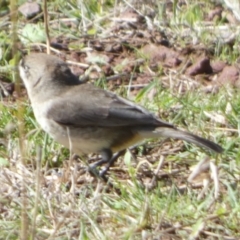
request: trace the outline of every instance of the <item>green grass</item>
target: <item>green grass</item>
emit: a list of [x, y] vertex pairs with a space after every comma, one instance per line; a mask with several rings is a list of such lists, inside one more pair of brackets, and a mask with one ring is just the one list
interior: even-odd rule
[[[69, 151], [55, 142], [42, 131], [36, 122], [29, 102], [25, 96], [14, 101], [10, 97], [2, 99], [0, 105], [0, 179], [0, 238], [13, 240], [25, 236], [29, 239], [138, 239], [211, 239], [239, 239], [240, 204], [239, 199], [240, 153], [239, 148], [240, 98], [238, 90], [228, 87], [222, 87], [214, 94], [207, 94], [198, 87], [185, 91], [180, 91], [179, 81], [187, 88], [186, 77], [178, 73], [174, 75], [164, 71], [160, 65], [157, 77], [153, 77], [153, 81], [141, 89], [134, 97], [129, 94], [130, 81], [114, 88], [117, 93], [131, 98], [163, 119], [189, 131], [213, 140], [223, 146], [225, 150], [221, 155], [212, 154], [198, 147], [189, 144], [171, 140], [146, 140], [145, 144], [137, 147], [131, 155], [128, 151], [110, 171], [109, 184], [93, 177], [86, 171], [84, 161], [71, 159]], [[92, 22], [91, 27], [100, 32], [110, 26], [107, 16], [114, 11], [115, 1], [103, 1], [102, 5], [97, 1], [91, 1], [82, 11], [75, 1], [67, 2], [55, 0], [49, 3], [49, 10], [53, 21], [55, 15], [66, 18], [75, 17], [80, 25], [76, 28], [71, 29], [60, 24], [58, 29], [50, 24], [50, 33], [54, 35], [72, 36], [69, 40], [74, 42], [79, 36], [78, 27], [82, 32], [83, 16], [87, 23]], [[170, 27], [166, 26], [166, 32], [171, 30], [178, 46], [186, 46], [188, 40], [177, 34], [183, 30], [179, 24], [186, 16], [190, 26], [204, 19], [194, 1], [189, 1], [188, 11], [183, 7], [176, 10], [174, 5], [175, 18]], [[219, 189], [217, 198], [215, 198], [216, 183], [209, 177], [213, 170], [208, 169], [204, 174], [200, 174], [200, 180], [192, 184], [187, 181], [191, 168], [208, 156], [213, 164], [218, 167], [218, 177]], [[211, 45], [218, 54], [214, 55], [215, 59], [225, 59], [231, 62], [238, 57], [237, 52], [227, 51], [228, 46], [223, 46], [223, 51], [219, 52], [218, 46]], [[13, 66], [9, 45], [0, 45], [5, 53], [0, 60], [1, 67]], [[109, 83], [101, 79], [94, 84], [107, 89]], [[212, 116], [217, 113], [226, 123], [219, 123], [217, 118], [210, 119], [206, 112]], [[19, 31], [25, 24], [25, 20], [19, 16]], [[7, 30], [0, 33], [1, 40], [7, 38]], [[199, 40], [207, 44], [207, 37], [203, 36], [199, 36]], [[93, 21], [102, 16], [106, 17], [105, 22]], [[209, 183], [204, 192], [203, 182], [208, 179]], [[9, 70], [6, 75], [13, 80], [13, 73]], [[114, 66], [120, 73], [124, 66]], [[154, 88], [155, 92], [153, 98], [149, 95]], [[175, 80], [170, 88], [170, 77]], [[202, 1], [203, 6], [207, 9], [209, 5]], [[131, 74], [138, 73], [136, 68]], [[28, 51], [30, 45], [24, 45]], [[140, 70], [144, 72], [146, 65]], [[160, 13], [158, 20], [162, 21]], [[42, 151], [39, 155], [39, 145]], [[78, 2], [82, 4], [87, 4], [83, 1]], [[88, 157], [94, 158], [95, 154]], [[158, 170], [161, 160], [162, 164]]]

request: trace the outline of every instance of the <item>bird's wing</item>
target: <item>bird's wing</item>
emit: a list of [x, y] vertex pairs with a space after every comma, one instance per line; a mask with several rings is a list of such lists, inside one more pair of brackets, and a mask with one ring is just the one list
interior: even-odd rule
[[156, 126], [174, 127], [170, 124], [162, 121], [158, 119], [151, 113], [145, 109], [131, 102], [112, 93], [95, 87], [89, 84], [81, 84], [72, 88], [72, 91], [68, 91], [53, 99], [47, 113], [47, 117], [62, 125], [70, 125], [78, 127], [91, 126], [111, 127], [130, 126], [148, 126], [151, 127]]

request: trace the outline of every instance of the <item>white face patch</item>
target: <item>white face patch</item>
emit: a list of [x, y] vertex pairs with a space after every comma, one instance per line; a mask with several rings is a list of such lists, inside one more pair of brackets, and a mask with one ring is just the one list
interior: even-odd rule
[[26, 82], [26, 78], [27, 80], [25, 70], [23, 66], [22, 65], [22, 61], [24, 60], [20, 60], [19, 64], [19, 68], [20, 76], [24, 82], [25, 84]]
[[27, 89], [27, 90], [29, 94], [31, 90], [28, 77], [26, 75], [26, 70], [23, 65], [23, 60], [21, 59], [19, 63], [19, 70], [20, 76], [23, 81], [25, 86]]
[[19, 69], [20, 75], [22, 79], [25, 79], [25, 71], [23, 67], [22, 66], [22, 60], [23, 62], [22, 58], [19, 63], [19, 67], [18, 65]]

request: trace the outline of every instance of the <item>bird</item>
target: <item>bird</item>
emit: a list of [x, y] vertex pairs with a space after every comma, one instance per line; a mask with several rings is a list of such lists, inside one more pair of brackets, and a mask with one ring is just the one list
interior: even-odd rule
[[96, 153], [101, 155], [102, 159], [93, 165], [92, 170], [105, 163], [109, 166], [99, 175], [103, 176], [108, 170], [115, 160], [118, 153], [149, 138], [171, 138], [183, 140], [205, 148], [217, 153], [222, 153], [223, 149], [220, 145], [209, 140], [186, 131], [179, 129], [170, 123], [163, 121], [145, 108], [112, 92], [102, 89], [91, 84], [92, 83], [81, 82], [77, 76], [73, 74], [67, 64], [62, 60], [56, 56], [43, 53], [31, 53], [21, 59], [19, 63], [19, 72], [27, 91], [35, 117], [42, 129], [50, 135], [53, 139], [66, 147], [70, 148], [73, 152], [79, 155], [83, 154]]

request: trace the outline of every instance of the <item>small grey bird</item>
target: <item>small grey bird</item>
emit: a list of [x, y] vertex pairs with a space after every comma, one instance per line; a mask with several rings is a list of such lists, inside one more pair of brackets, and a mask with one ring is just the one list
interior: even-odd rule
[[168, 123], [161, 120], [144, 108], [111, 92], [106, 91], [87, 83], [81, 83], [77, 77], [73, 75], [66, 63], [57, 57], [41, 53], [32, 53], [21, 60], [19, 64], [20, 75], [26, 87], [36, 119], [43, 129], [45, 131], [58, 142], [69, 148], [74, 152], [78, 154], [98, 153], [102, 155], [102, 160], [97, 164], [94, 167], [103, 163], [113, 163], [113, 153], [123, 150], [147, 138], [169, 137], [184, 140], [209, 149], [218, 153], [223, 151], [222, 147], [213, 142], [185, 131], [180, 130]]

